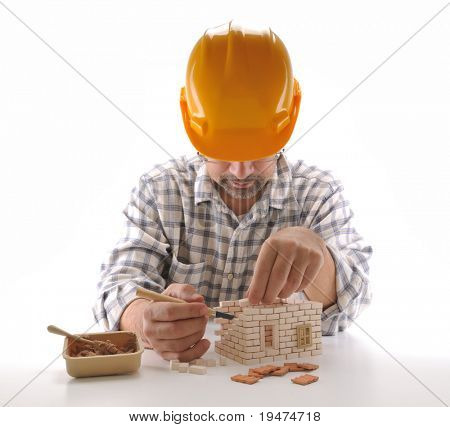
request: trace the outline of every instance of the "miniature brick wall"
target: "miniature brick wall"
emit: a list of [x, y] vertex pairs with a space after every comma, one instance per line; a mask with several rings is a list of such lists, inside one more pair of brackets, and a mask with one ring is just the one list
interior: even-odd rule
[[[274, 304], [266, 305], [250, 305], [247, 299], [232, 301], [222, 301], [217, 309], [223, 312], [228, 312], [234, 314], [235, 318], [231, 320], [219, 318], [214, 319], [215, 323], [221, 324], [221, 328], [214, 332], [221, 337], [215, 344], [215, 352], [245, 365], [265, 363], [318, 355], [321, 354], [322, 347], [321, 340], [321, 323], [322, 303], [302, 300], [295, 300], [291, 303], [284, 299], [277, 299]], [[297, 325], [311, 325], [311, 344], [301, 348], [298, 347], [297, 332]]]

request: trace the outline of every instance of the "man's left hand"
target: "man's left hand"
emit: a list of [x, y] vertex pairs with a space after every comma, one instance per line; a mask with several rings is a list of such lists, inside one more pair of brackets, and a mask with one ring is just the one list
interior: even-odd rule
[[285, 228], [273, 234], [263, 243], [255, 265], [254, 275], [246, 294], [251, 304], [272, 304], [277, 297], [286, 298], [295, 292], [301, 291], [310, 286], [314, 286], [314, 282], [320, 271], [325, 261], [324, 251], [327, 251], [326, 244], [320, 236], [308, 228], [298, 226]]

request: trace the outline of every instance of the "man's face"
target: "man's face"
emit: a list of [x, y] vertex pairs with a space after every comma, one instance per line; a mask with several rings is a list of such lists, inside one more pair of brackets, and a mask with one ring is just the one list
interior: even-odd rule
[[231, 197], [235, 199], [253, 199], [260, 192], [273, 174], [276, 166], [276, 161], [274, 157], [255, 161], [239, 162], [223, 162], [208, 158], [206, 164], [207, 170], [210, 177], [214, 181]]

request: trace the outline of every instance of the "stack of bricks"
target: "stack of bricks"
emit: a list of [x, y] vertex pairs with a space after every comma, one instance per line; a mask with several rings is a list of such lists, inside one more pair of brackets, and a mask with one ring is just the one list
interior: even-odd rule
[[[266, 363], [319, 355], [322, 349], [321, 338], [321, 323], [322, 303], [297, 299], [292, 302], [288, 302], [284, 299], [278, 299], [271, 305], [251, 305], [246, 298], [241, 300], [220, 302], [218, 310], [234, 314], [235, 318], [231, 320], [219, 318], [213, 320], [221, 325], [221, 329], [214, 332], [221, 337], [215, 344], [216, 353], [245, 365]], [[306, 342], [299, 343], [298, 330], [299, 326], [308, 328], [308, 337]]]

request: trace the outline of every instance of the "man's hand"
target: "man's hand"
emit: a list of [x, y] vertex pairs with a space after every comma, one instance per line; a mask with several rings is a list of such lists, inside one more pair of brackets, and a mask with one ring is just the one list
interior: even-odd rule
[[[168, 286], [162, 293], [187, 301], [186, 303], [154, 302], [138, 299], [132, 302], [123, 313], [121, 321], [121, 330], [133, 324], [138, 326], [130, 330], [137, 329], [143, 340], [148, 344], [163, 358], [167, 360], [177, 359], [183, 362], [187, 362], [199, 358], [209, 349], [210, 342], [203, 338], [208, 320], [208, 308], [204, 303], [204, 299], [202, 295], [195, 293], [195, 289], [192, 285], [174, 283]], [[134, 316], [134, 321], [128, 318], [126, 312], [130, 308], [130, 316]], [[133, 313], [133, 304], [137, 305]]]
[[251, 304], [272, 304], [276, 298], [286, 298], [295, 292], [301, 291], [309, 286], [316, 287], [314, 283], [326, 259], [325, 251], [328, 251], [322, 238], [311, 230], [303, 227], [287, 227], [271, 235], [262, 246], [256, 262], [254, 275], [247, 291], [247, 296]]

